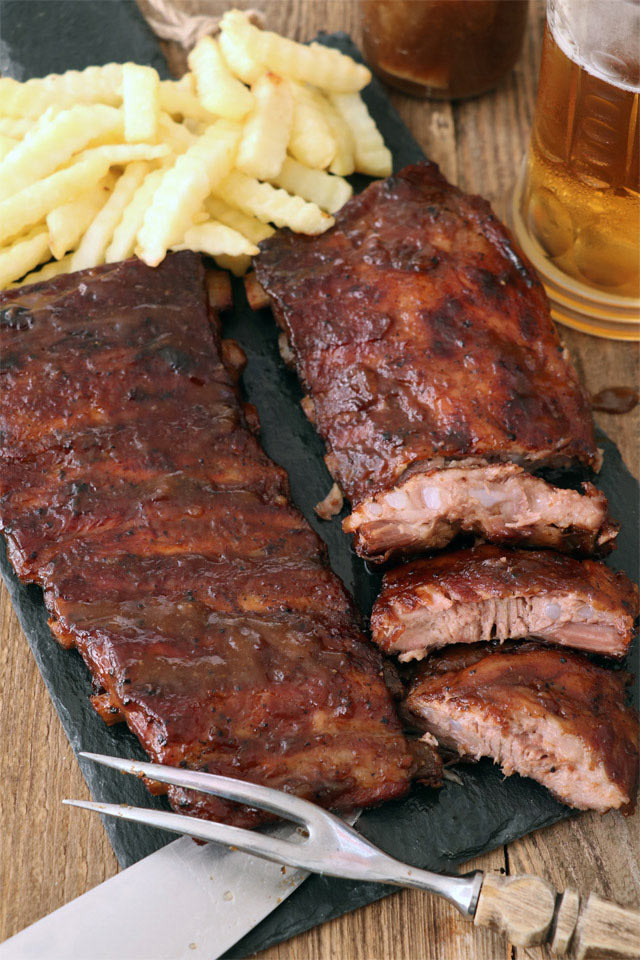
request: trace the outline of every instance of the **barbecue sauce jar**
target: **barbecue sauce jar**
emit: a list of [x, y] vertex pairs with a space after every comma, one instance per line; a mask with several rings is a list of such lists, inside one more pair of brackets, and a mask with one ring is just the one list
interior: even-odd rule
[[363, 37], [365, 57], [374, 71], [389, 84], [413, 96], [440, 99], [452, 99], [476, 96], [494, 87], [512, 69], [520, 54], [526, 24], [528, 0], [362, 0]]

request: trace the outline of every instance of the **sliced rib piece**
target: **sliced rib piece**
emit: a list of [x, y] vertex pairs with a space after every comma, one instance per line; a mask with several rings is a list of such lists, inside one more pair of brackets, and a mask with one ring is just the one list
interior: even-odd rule
[[616, 529], [608, 519], [606, 499], [589, 486], [586, 495], [554, 487], [526, 472], [546, 465], [599, 467], [590, 406], [552, 323], [545, 294], [531, 267], [514, 250], [510, 236], [483, 199], [466, 195], [446, 182], [433, 164], [420, 163], [372, 185], [341, 208], [334, 227], [317, 238], [280, 231], [262, 243], [255, 274], [271, 300], [276, 319], [286, 333], [301, 380], [308, 395], [303, 406], [327, 444], [326, 465], [351, 502], [353, 513], [343, 522], [361, 555], [378, 562], [392, 555], [445, 546], [460, 530], [475, 532], [490, 540], [505, 540], [586, 553], [611, 548]]
[[412, 718], [443, 746], [469, 758], [492, 757], [507, 776], [515, 772], [541, 782], [559, 799], [573, 807], [601, 811], [629, 806], [634, 800], [638, 771], [638, 717], [635, 709], [625, 706], [626, 674], [596, 666], [581, 654], [528, 642], [520, 644], [456, 646], [431, 656], [422, 666], [404, 705]]
[[[383, 679], [380, 654], [362, 637], [349, 596], [327, 565], [322, 543], [289, 501], [287, 474], [267, 458], [249, 429], [234, 383], [242, 352], [221, 342], [207, 306], [204, 270], [198, 256], [182, 253], [169, 256], [154, 270], [137, 261], [117, 263], [1, 294], [0, 308], [0, 522], [18, 575], [43, 586], [53, 632], [63, 645], [77, 647], [94, 677], [96, 711], [109, 723], [125, 719], [154, 761], [250, 779], [342, 809], [375, 803], [406, 792], [414, 765]], [[265, 815], [215, 798], [170, 787], [171, 804], [183, 812], [252, 826]]]
[[401, 660], [420, 659], [431, 650], [453, 644], [534, 636], [558, 644], [616, 657], [624, 656], [633, 637], [634, 622], [639, 613], [638, 589], [624, 573], [614, 571], [599, 562], [587, 559], [582, 561], [549, 551], [519, 550], [484, 544], [476, 547], [417, 560], [386, 573], [380, 594], [373, 608], [371, 626], [373, 640], [388, 654], [399, 654]]

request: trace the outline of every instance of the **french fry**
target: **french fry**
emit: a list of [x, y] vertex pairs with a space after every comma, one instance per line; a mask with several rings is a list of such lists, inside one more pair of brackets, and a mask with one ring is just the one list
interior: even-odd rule
[[323, 110], [328, 125], [335, 142], [335, 151], [333, 159], [328, 169], [333, 174], [345, 177], [355, 173], [355, 144], [352, 132], [345, 120], [332, 103], [324, 96], [320, 94], [317, 101]]
[[245, 14], [235, 9], [225, 13], [220, 24], [222, 33], [228, 32], [242, 40], [249, 56], [277, 74], [303, 82], [308, 82], [327, 90], [345, 92], [358, 91], [371, 81], [370, 71], [364, 66], [336, 50], [317, 44], [305, 45], [253, 26]]
[[117, 179], [115, 173], [111, 172], [98, 184], [73, 200], [54, 209], [47, 215], [46, 222], [49, 235], [49, 247], [56, 260], [62, 260], [67, 253], [77, 247], [81, 238], [108, 199]]
[[48, 234], [44, 226], [38, 226], [16, 241], [9, 247], [0, 248], [0, 289], [32, 270], [40, 263], [49, 258]]
[[221, 119], [210, 126], [164, 175], [151, 204], [145, 215], [143, 225], [138, 234], [137, 255], [152, 267], [161, 262], [170, 246], [180, 242], [214, 185], [226, 177], [234, 163], [241, 131], [239, 125]]
[[182, 243], [173, 246], [173, 249], [180, 250], [189, 249], [204, 253], [212, 257], [223, 255], [235, 257], [243, 255], [253, 256], [259, 253], [259, 249], [238, 232], [221, 223], [210, 220], [192, 227], [186, 231]]
[[274, 185], [315, 204], [330, 213], [334, 213], [342, 207], [354, 192], [351, 186], [345, 179], [329, 174], [322, 170], [313, 169], [298, 162], [290, 157], [286, 157], [279, 174], [270, 180]]
[[255, 217], [247, 214], [228, 204], [218, 196], [209, 196], [205, 202], [205, 208], [212, 219], [217, 220], [242, 234], [255, 244], [259, 244], [263, 240], [275, 233], [274, 228]]
[[46, 264], [41, 268], [30, 273], [23, 277], [19, 282], [10, 284], [10, 288], [20, 287], [29, 284], [46, 281], [60, 274], [71, 272], [71, 255], [68, 255], [60, 260], [54, 260]]
[[[20, 140], [34, 127], [36, 121], [26, 118], [15, 118], [11, 116], [0, 116], [0, 134]], [[0, 79], [1, 84], [3, 79]]]
[[332, 135], [324, 112], [317, 102], [310, 89], [304, 85], [292, 81], [290, 85], [294, 100], [294, 112], [288, 151], [299, 161], [310, 167], [323, 168], [328, 167], [335, 155], [336, 143]]
[[288, 83], [278, 76], [271, 74], [264, 74], [252, 87], [254, 106], [245, 123], [236, 161], [238, 168], [247, 175], [263, 180], [269, 180], [278, 174], [282, 166], [290, 137], [294, 111], [293, 97]]
[[92, 140], [104, 134], [122, 130], [122, 116], [119, 110], [100, 104], [77, 106], [59, 113], [48, 122], [38, 123], [0, 164], [0, 201], [47, 176], [68, 161], [73, 154], [81, 150]]
[[82, 71], [68, 71], [62, 74], [51, 74], [43, 78], [31, 79], [22, 84], [7, 77], [0, 79], [0, 113], [10, 116], [37, 119], [48, 106], [70, 107], [78, 103], [102, 103], [116, 107], [120, 102], [120, 90], [122, 78], [122, 64], [111, 63], [104, 66], [91, 66]]
[[172, 117], [178, 117], [200, 121], [209, 125], [215, 120], [214, 115], [207, 111], [197, 98], [195, 91], [195, 85], [192, 73], [188, 72], [178, 81], [161, 81], [159, 87], [159, 94], [160, 108]]
[[47, 108], [53, 104], [58, 104], [64, 107], [70, 107], [74, 105], [74, 100], [72, 96], [61, 91], [57, 98], [55, 92], [44, 87], [44, 79], [32, 80], [22, 83], [11, 78], [5, 77], [0, 79], [0, 114], [4, 114], [3, 118], [13, 118], [23, 120], [29, 119], [33, 122], [38, 119]]
[[392, 171], [392, 156], [387, 147], [361, 96], [357, 93], [339, 93], [330, 95], [331, 101], [350, 127], [354, 139], [356, 170], [374, 177], [388, 177]]
[[162, 168], [149, 172], [132, 197], [113, 233], [113, 237], [105, 253], [105, 262], [109, 263], [126, 259], [134, 255], [138, 232], [142, 226], [147, 211], [152, 204], [155, 193], [161, 182], [166, 170]]
[[251, 56], [247, 50], [243, 40], [242, 34], [232, 28], [223, 30], [218, 37], [219, 46], [226, 63], [232, 73], [246, 84], [251, 85], [257, 81], [262, 74], [266, 71], [266, 67]]
[[152, 141], [156, 138], [160, 108], [159, 97], [159, 78], [156, 69], [132, 63], [124, 63], [122, 70], [122, 95], [124, 115], [124, 132], [125, 140], [130, 143]]
[[189, 130], [184, 123], [179, 123], [173, 120], [169, 114], [161, 112], [159, 122], [159, 128], [161, 137], [165, 144], [169, 146], [172, 152], [178, 154], [184, 153], [196, 140], [196, 135]]
[[20, 143], [20, 140], [0, 133], [0, 162], [4, 159], [13, 148]]
[[0, 203], [0, 243], [21, 233], [25, 228], [37, 223], [45, 218], [51, 210], [73, 199], [86, 190], [98, 183], [106, 174], [110, 165], [108, 158], [96, 151], [87, 151], [81, 159], [71, 165], [20, 191]]
[[248, 271], [251, 266], [252, 261], [251, 256], [246, 255], [233, 256], [222, 254], [214, 258], [216, 263], [223, 269], [228, 270], [236, 276], [241, 277]]
[[321, 210], [315, 204], [306, 202], [301, 197], [294, 197], [282, 190], [248, 177], [235, 169], [225, 180], [213, 189], [214, 193], [233, 206], [239, 207], [246, 214], [256, 216], [265, 223], [272, 222], [280, 227], [286, 226], [297, 232], [311, 234], [322, 233], [334, 223], [333, 218]]
[[213, 38], [205, 36], [198, 42], [189, 55], [188, 60], [189, 66], [194, 74], [198, 98], [204, 107], [211, 112], [231, 120], [241, 120], [252, 108], [253, 98], [249, 90], [229, 70], [217, 44]]
[[123, 166], [139, 160], [157, 160], [168, 156], [172, 152], [167, 144], [114, 144], [112, 145], [104, 145], [88, 149], [80, 156], [84, 158], [97, 157], [106, 161], [110, 165]]
[[102, 207], [87, 230], [72, 257], [72, 271], [80, 270], [105, 263], [105, 254], [115, 230], [128, 204], [143, 180], [149, 168], [146, 162], [140, 161], [129, 164], [122, 175], [117, 181], [107, 201]]

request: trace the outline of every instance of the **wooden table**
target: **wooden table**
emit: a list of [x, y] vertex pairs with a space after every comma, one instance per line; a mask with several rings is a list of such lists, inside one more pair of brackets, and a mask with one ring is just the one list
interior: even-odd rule
[[[118, 866], [99, 819], [61, 806], [62, 797], [88, 797], [87, 790], [4, 589], [0, 589], [0, 941], [116, 873]], [[457, 104], [413, 100], [394, 92], [391, 98], [426, 152], [455, 184], [488, 197], [502, 216], [525, 148], [534, 105], [543, 11], [538, 3], [532, 7], [524, 53], [512, 75], [494, 92], [478, 99]], [[491, 960], [544, 956], [540, 951], [513, 949], [488, 932], [476, 932], [444, 904], [418, 891], [403, 891], [261, 954], [263, 960]], [[637, 906], [640, 899], [640, 813], [630, 819], [613, 813], [581, 815], [516, 842], [468, 864], [486, 870], [542, 873], [561, 890], [570, 883], [585, 892], [592, 890], [622, 903]], [[348, 30], [357, 42], [361, 36], [357, 0], [262, 0], [269, 27], [298, 39], [310, 39], [320, 30]], [[566, 330], [562, 333], [589, 391], [617, 384], [638, 384], [638, 352], [634, 346], [602, 341]], [[637, 436], [640, 425], [639, 410], [621, 417], [597, 415], [598, 422], [618, 444], [631, 470], [638, 476]], [[229, 4], [207, 2], [207, 8], [224, 10]]]

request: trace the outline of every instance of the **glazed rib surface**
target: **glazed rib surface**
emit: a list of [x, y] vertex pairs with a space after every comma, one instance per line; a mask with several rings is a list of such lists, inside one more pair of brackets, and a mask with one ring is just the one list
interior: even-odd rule
[[604, 669], [577, 652], [528, 643], [496, 645], [486, 644], [458, 645], [432, 655], [424, 663], [406, 701], [407, 710], [414, 720], [444, 747], [475, 760], [486, 755], [499, 763], [506, 776], [516, 772], [536, 779], [567, 804], [580, 809], [605, 810], [626, 807], [634, 803], [638, 774], [638, 718], [636, 710], [625, 705], [625, 686], [629, 679], [623, 672]]
[[617, 657], [624, 656], [633, 637], [635, 619], [638, 615], [638, 589], [624, 573], [614, 571], [602, 563], [588, 559], [582, 560], [548, 551], [510, 549], [491, 544], [484, 545], [416, 560], [386, 573], [371, 616], [372, 637], [385, 653], [397, 653], [401, 660], [421, 658], [430, 651], [450, 644], [513, 639], [533, 636], [550, 642]]
[[[380, 656], [363, 639], [349, 597], [327, 566], [322, 543], [288, 499], [287, 475], [266, 457], [247, 425], [206, 299], [204, 272], [199, 257], [181, 252], [153, 270], [136, 261], [113, 264], [3, 294], [0, 301], [0, 519], [13, 565], [22, 579], [43, 585], [53, 632], [64, 645], [77, 647], [93, 675], [96, 709], [109, 722], [125, 719], [154, 761], [254, 780], [342, 809], [371, 804], [406, 792], [412, 762], [381, 675]], [[250, 825], [260, 821], [262, 813], [171, 787], [169, 800], [179, 811]]]
[[462, 529], [490, 538], [590, 552], [613, 538], [604, 498], [588, 486], [588, 496], [554, 488], [525, 471], [545, 465], [597, 467], [599, 461], [588, 402], [555, 331], [542, 287], [529, 266], [515, 253], [509, 236], [484, 200], [464, 194], [446, 182], [432, 163], [409, 166], [388, 180], [374, 183], [342, 208], [332, 229], [316, 238], [281, 231], [262, 243], [255, 271], [289, 340], [299, 375], [308, 394], [305, 409], [327, 444], [327, 466], [353, 504], [344, 528], [356, 534], [356, 549], [373, 560], [445, 545]]

